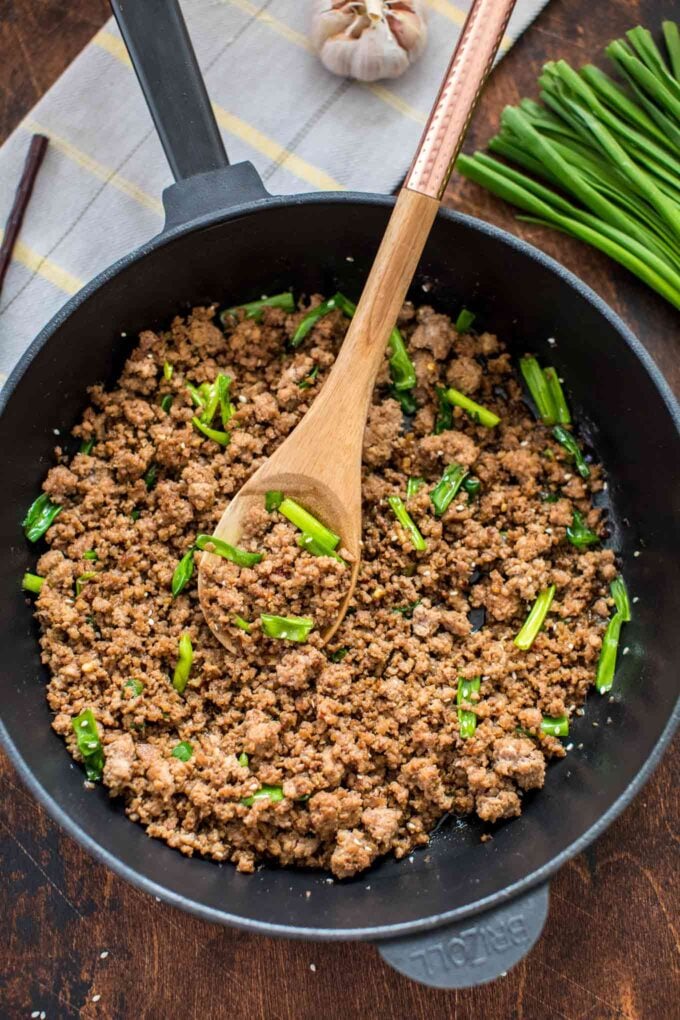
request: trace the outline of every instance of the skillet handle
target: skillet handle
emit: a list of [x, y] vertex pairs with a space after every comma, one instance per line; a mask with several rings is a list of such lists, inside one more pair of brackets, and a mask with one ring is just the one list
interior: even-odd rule
[[112, 9], [123, 37], [175, 180], [179, 181], [228, 166], [228, 159], [180, 8], [177, 0], [110, 0]]
[[520, 897], [477, 916], [421, 934], [378, 943], [377, 947], [384, 960], [397, 971], [417, 982], [433, 987], [448, 989], [465, 988], [487, 983], [503, 975], [529, 952], [542, 932], [548, 914], [549, 888], [546, 884]]

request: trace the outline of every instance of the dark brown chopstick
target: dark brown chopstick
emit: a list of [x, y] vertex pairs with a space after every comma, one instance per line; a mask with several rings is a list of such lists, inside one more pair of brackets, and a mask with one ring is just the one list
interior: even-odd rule
[[20, 181], [16, 191], [11, 210], [5, 226], [4, 236], [0, 245], [0, 294], [14, 247], [31, 195], [37, 174], [43, 160], [48, 143], [48, 137], [35, 133], [32, 137], [24, 165]]

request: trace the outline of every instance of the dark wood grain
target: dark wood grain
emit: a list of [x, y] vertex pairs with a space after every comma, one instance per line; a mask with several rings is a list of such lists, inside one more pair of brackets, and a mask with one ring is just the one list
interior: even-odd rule
[[[388, 969], [370, 946], [291, 943], [247, 935], [200, 922], [136, 891], [90, 858], [48, 818], [22, 786], [6, 759], [0, 757], [0, 912], [0, 1017], [27, 1017], [42, 1009], [48, 1018], [240, 1018], [252, 1020], [320, 1020], [325, 1017], [382, 1020], [670, 1020], [680, 1017], [678, 969], [678, 841], [680, 753], [676, 744], [639, 798], [596, 844], [566, 867], [552, 883], [550, 916], [544, 935], [527, 959], [503, 979], [483, 988], [456, 993], [436, 992], [408, 982]], [[656, 26], [662, 18], [678, 14], [678, 0], [554, 0], [495, 73], [474, 121], [468, 148], [481, 145], [495, 131], [502, 106], [535, 93], [534, 83], [543, 61], [562, 56], [576, 63], [591, 59], [609, 39], [637, 23]], [[0, 0], [0, 140], [10, 131], [90, 37], [108, 14], [105, 0]], [[640, 336], [679, 393], [678, 315], [624, 270], [569, 238], [515, 222], [512, 211], [470, 184], [454, 180], [448, 195], [458, 208], [504, 226], [554, 255], [600, 293]]]

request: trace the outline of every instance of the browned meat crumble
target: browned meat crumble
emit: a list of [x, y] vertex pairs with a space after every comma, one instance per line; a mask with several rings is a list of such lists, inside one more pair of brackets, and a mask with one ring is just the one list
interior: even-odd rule
[[[50, 547], [37, 566], [47, 579], [36, 602], [55, 728], [78, 759], [71, 720], [86, 707], [94, 711], [105, 752], [104, 782], [135, 821], [186, 854], [201, 853], [251, 872], [259, 861], [328, 868], [339, 878], [355, 874], [389, 851], [400, 857], [428, 841], [428, 833], [444, 812], [476, 813], [488, 823], [520, 814], [523, 792], [543, 785], [547, 757], [565, 754], [560, 740], [540, 733], [541, 716], [573, 715], [592, 683], [609, 606], [608, 583], [616, 574], [613, 551], [574, 549], [564, 538], [574, 507], [602, 535], [601, 511], [591, 508], [591, 493], [603, 487], [601, 469], [595, 464], [588, 484], [575, 473], [568, 455], [526, 409], [508, 355], [494, 335], [458, 335], [448, 317], [406, 305], [400, 322], [416, 367], [418, 411], [410, 430], [389, 391], [387, 365], [379, 380], [366, 434], [364, 464], [364, 557], [351, 610], [329, 649], [322, 648], [318, 629], [301, 645], [235, 631], [234, 651], [221, 647], [203, 621], [194, 578], [175, 600], [169, 591], [174, 568], [199, 533], [211, 533], [228, 499], [295, 426], [326, 377], [348, 322], [337, 311], [320, 320], [300, 350], [286, 348], [300, 316], [268, 308], [261, 322], [242, 321], [223, 331], [214, 324], [214, 308], [198, 308], [160, 335], [144, 331], [113, 391], [94, 386], [77, 436], [96, 440], [90, 456], [81, 454], [52, 468], [43, 487], [64, 508], [47, 534]], [[212, 382], [220, 370], [233, 376], [231, 442], [224, 448], [195, 431], [186, 383]], [[285, 610], [304, 613], [304, 585], [325, 586], [329, 613], [338, 597], [336, 561], [304, 559], [316, 576], [300, 578], [290, 527], [276, 524], [270, 560], [291, 555], [278, 595], [291, 585]], [[436, 385], [453, 385], [502, 417], [497, 429], [483, 428], [456, 408], [451, 429], [435, 436]], [[441, 519], [434, 516], [428, 492], [453, 461], [470, 468], [483, 484], [476, 500], [461, 492]], [[266, 557], [249, 582], [224, 588], [225, 614], [259, 611], [268, 597]], [[423, 476], [428, 483], [407, 504], [429, 547], [417, 553], [386, 503], [387, 495], [404, 495], [408, 476]], [[535, 597], [551, 583], [558, 589], [546, 626], [527, 653], [512, 643]], [[482, 676], [474, 736], [460, 737], [455, 693], [460, 677]], [[195, 660], [183, 695], [171, 686], [180, 635], [190, 632]], [[241, 803], [263, 785], [282, 786], [283, 798]], [[171, 754], [180, 740], [190, 743], [194, 752], [186, 762]], [[469, 616], [484, 609], [485, 625], [473, 633]], [[87, 571], [96, 574], [74, 595], [75, 579]], [[157, 482], [149, 489], [143, 477], [154, 464]], [[167, 414], [159, 401], [171, 392], [174, 401]], [[166, 360], [175, 369], [169, 382], [161, 371]], [[237, 568], [225, 561], [220, 568], [233, 577]], [[140, 694], [128, 684], [131, 677], [144, 684]], [[559, 496], [555, 503], [540, 499], [546, 491]], [[97, 562], [82, 557], [95, 549]]]

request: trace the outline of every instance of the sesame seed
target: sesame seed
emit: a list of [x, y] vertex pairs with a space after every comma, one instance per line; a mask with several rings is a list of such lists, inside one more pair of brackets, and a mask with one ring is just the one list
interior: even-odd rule
[[520, 447], [527, 447], [528, 445], [528, 440], [525, 440], [520, 442]]
[[634, 558], [638, 558], [641, 554], [639, 550], [635, 550], [633, 554]]
[[573, 743], [570, 743], [565, 746], [565, 749], [568, 751], [574, 750], [573, 749], [574, 746]]
[[93, 995], [92, 1002], [97, 1002], [101, 999], [101, 995], [99, 994]]
[[45, 1011], [41, 1011], [40, 1014], [40, 1020], [46, 1020], [46, 1013]]
[[456, 506], [456, 508], [457, 512], [461, 512], [464, 511], [465, 508], [463, 504], [460, 504]]
[[600, 724], [594, 721], [593, 721], [592, 725], [594, 728], [598, 728]]
[[161, 900], [160, 897], [156, 896], [154, 897], [156, 901], [157, 902], [159, 902], [160, 904]]
[[309, 968], [311, 972], [315, 973], [317, 968], [316, 969], [316, 964], [312, 963]]
[[311, 897], [311, 890], [306, 890], [305, 893], [305, 897], [307, 898]]
[[39, 1018], [40, 1012], [41, 1011], [36, 1010], [31, 1013], [31, 1016], [32, 1020], [36, 1020], [36, 1018]]
[[639, 598], [638, 596], [634, 596], [632, 600], [633, 604], [637, 604], [639, 602]]
[[238, 402], [242, 404], [247, 403], [247, 399], [245, 395], [242, 394], [238, 396]]
[[547, 343], [551, 346], [555, 346], [557, 343], [556, 339], [554, 337], [550, 337], [547, 339]]
[[627, 645], [626, 647], [624, 647], [622, 654], [625, 655], [629, 654], [630, 649]]
[[608, 483], [606, 482], [604, 482], [602, 487], [603, 491], [607, 491], [608, 489]]
[[355, 260], [353, 256], [349, 255], [347, 255], [345, 260], [348, 262], [353, 263]]
[[613, 721], [611, 717], [607, 717], [606, 722], [608, 725], [612, 723]]
[[565, 481], [567, 481], [571, 480], [573, 476], [572, 475], [571, 473], [565, 473], [564, 476], [563, 475]]
[[432, 286], [430, 282], [426, 282], [421, 285], [421, 289], [426, 293], [430, 291]]
[[54, 428], [53, 430], [53, 434], [57, 436], [60, 435], [60, 431], [58, 428]]
[[121, 332], [120, 336], [123, 337], [127, 337], [127, 332]]
[[109, 952], [107, 951], [102, 951], [100, 954], [100, 959], [105, 959], [109, 956]]

